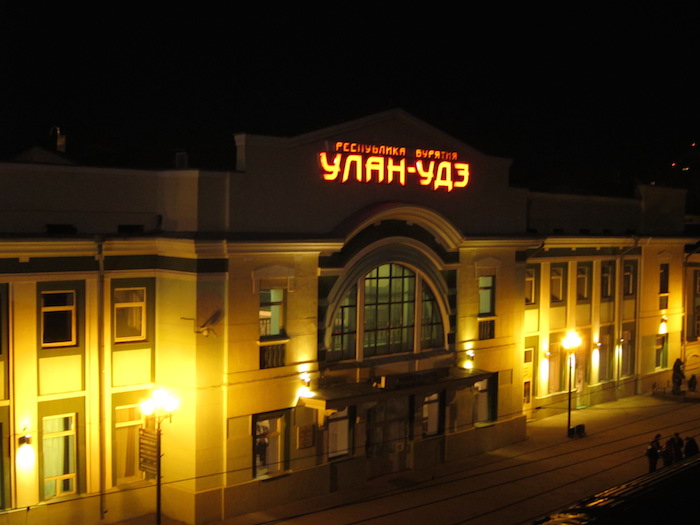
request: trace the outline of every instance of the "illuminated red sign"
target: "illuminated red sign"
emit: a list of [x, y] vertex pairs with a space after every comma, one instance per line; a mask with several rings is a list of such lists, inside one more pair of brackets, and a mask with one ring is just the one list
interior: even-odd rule
[[429, 187], [434, 191], [445, 190], [449, 192], [466, 187], [469, 181], [469, 163], [459, 162], [457, 153], [438, 150], [419, 149], [413, 150], [414, 156], [409, 158], [404, 147], [370, 145], [346, 142], [336, 142], [334, 152], [319, 152], [319, 161], [322, 171], [323, 181], [346, 183], [352, 181], [362, 183], [393, 184], [405, 186], [412, 180], [417, 180], [419, 185]]

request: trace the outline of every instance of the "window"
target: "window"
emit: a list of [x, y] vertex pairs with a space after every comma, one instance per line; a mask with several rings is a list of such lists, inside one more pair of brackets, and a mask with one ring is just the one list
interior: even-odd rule
[[432, 436], [440, 434], [443, 430], [442, 413], [442, 396], [437, 393], [424, 397], [422, 412], [422, 420], [423, 436]]
[[669, 280], [669, 263], [661, 263], [659, 270], [659, 309], [668, 309]]
[[260, 345], [260, 369], [280, 367], [285, 366], [285, 343], [287, 338], [284, 328], [285, 302], [286, 290], [282, 288], [262, 288], [259, 295], [259, 323]]
[[[548, 393], [553, 393], [561, 391], [565, 389], [565, 379], [564, 374], [566, 374], [567, 356], [566, 351], [562, 348], [561, 343], [550, 340], [550, 345], [548, 355]], [[561, 339], [561, 335], [552, 334], [558, 339]]]
[[76, 291], [42, 291], [41, 296], [41, 339], [43, 347], [51, 347], [72, 346], [77, 343], [76, 328]]
[[478, 278], [479, 294], [479, 316], [485, 317], [495, 315], [495, 276], [482, 276]]
[[349, 455], [352, 451], [352, 438], [351, 409], [347, 407], [341, 411], [335, 412], [328, 417], [328, 458], [334, 458]]
[[261, 289], [260, 294], [259, 321], [260, 325], [260, 335], [261, 339], [268, 337], [277, 337], [284, 336], [284, 305], [285, 289]]
[[66, 495], [77, 493], [76, 414], [64, 414], [55, 416], [43, 417], [42, 422], [42, 455], [43, 477], [43, 496], [45, 500]]
[[478, 323], [479, 340], [493, 339], [495, 336], [495, 319], [482, 319], [485, 317], [490, 317], [495, 316], [495, 276], [479, 276], [478, 281], [479, 317], [481, 318]]
[[120, 342], [141, 341], [146, 339], [146, 288], [138, 287], [140, 288], [115, 288], [113, 292], [114, 318], [114, 334], [115, 342]]
[[621, 346], [621, 376], [631, 376], [635, 374], [635, 328], [633, 323], [626, 323], [623, 327]]
[[599, 372], [598, 377], [600, 381], [605, 381], [614, 379], [614, 342], [613, 327], [612, 325], [601, 327], [601, 329], [597, 348], [598, 352], [598, 356]]
[[525, 271], [525, 305], [532, 305], [537, 304], [537, 275], [536, 268], [532, 267], [528, 267]]
[[270, 414], [261, 414], [254, 416], [254, 464], [254, 477], [264, 477], [278, 473], [285, 469], [287, 419], [284, 413], [279, 412]]
[[625, 261], [623, 265], [623, 292], [624, 296], [628, 297], [636, 295], [637, 282], [637, 268], [636, 261]]
[[661, 334], [657, 336], [656, 340], [655, 357], [655, 368], [667, 368], [668, 354], [668, 334]]
[[591, 267], [589, 263], [578, 263], [576, 269], [576, 285], [577, 301], [582, 302], [586, 302], [590, 301], [591, 289]]
[[445, 339], [442, 314], [434, 293], [425, 280], [407, 267], [394, 263], [377, 266], [358, 281], [349, 291], [339, 306], [334, 317], [328, 352], [328, 360], [354, 359], [359, 355], [366, 357], [388, 355], [426, 349], [444, 347]]
[[601, 300], [609, 300], [613, 299], [614, 291], [615, 266], [613, 261], [603, 261], [601, 264], [601, 279], [600, 283], [601, 295]]
[[562, 303], [565, 299], [566, 266], [562, 265], [552, 265], [550, 271], [550, 297], [552, 303]]
[[114, 463], [116, 483], [121, 484], [137, 481], [144, 478], [144, 474], [139, 468], [139, 431], [143, 426], [143, 419], [139, 405], [128, 405], [115, 408]]
[[388, 399], [380, 402], [373, 408], [368, 411], [367, 426], [367, 457], [375, 457], [404, 451], [408, 438], [408, 430], [410, 422], [409, 407], [409, 400], [406, 396]]

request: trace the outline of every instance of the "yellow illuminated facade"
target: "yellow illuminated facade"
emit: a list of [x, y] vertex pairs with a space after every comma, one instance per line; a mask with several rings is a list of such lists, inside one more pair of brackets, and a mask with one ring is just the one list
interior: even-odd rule
[[0, 177], [8, 189], [0, 198], [0, 251], [0, 426], [3, 436], [0, 525], [21, 514], [27, 523], [110, 523], [156, 512], [151, 433], [156, 413], [168, 415], [162, 427], [162, 513], [190, 524], [201, 524], [358, 486], [375, 477], [424, 470], [525, 439], [528, 419], [563, 412], [570, 393], [576, 408], [667, 387], [675, 358], [685, 360], [687, 376], [699, 367], [700, 258], [694, 238], [684, 235], [682, 191], [642, 186], [634, 197], [616, 198], [536, 193], [509, 186], [510, 160], [487, 156], [399, 110], [289, 139], [237, 134], [237, 169], [226, 173], [193, 169], [148, 171], [91, 168], [25, 161], [0, 163]]

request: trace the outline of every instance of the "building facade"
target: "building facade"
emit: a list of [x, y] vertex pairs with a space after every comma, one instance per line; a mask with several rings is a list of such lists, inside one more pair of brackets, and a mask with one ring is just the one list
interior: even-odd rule
[[[527, 420], [563, 411], [572, 397], [576, 408], [668, 387], [674, 360], [683, 359], [688, 374], [699, 365], [700, 258], [695, 239], [684, 235], [684, 193], [676, 189], [642, 185], [628, 198], [537, 193], [509, 186], [510, 159], [490, 157], [402, 111], [393, 111], [292, 138], [236, 135], [237, 168], [231, 172], [122, 170], [76, 166], [44, 153], [0, 164], [0, 276], [2, 477], [0, 523], [10, 523], [19, 511], [27, 523], [108, 523], [155, 512], [156, 487], [162, 488], [162, 513], [190, 524], [204, 523], [357, 486], [372, 478], [430, 468], [526, 438]], [[180, 400], [178, 409], [160, 420], [144, 414], [140, 405], [158, 387]], [[148, 439], [156, 425], [161, 428], [163, 460], [160, 485], [149, 462]], [[579, 335], [574, 346], [565, 344], [570, 331]]]

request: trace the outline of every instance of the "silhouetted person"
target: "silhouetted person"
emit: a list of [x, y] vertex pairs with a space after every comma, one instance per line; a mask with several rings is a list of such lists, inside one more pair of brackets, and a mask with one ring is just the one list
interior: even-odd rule
[[674, 433], [674, 435], [671, 439], [673, 456], [673, 462], [677, 462], [683, 459], [684, 440], [679, 435], [679, 433]]
[[681, 385], [682, 381], [685, 377], [683, 370], [683, 362], [678, 357], [673, 366], [672, 381], [673, 385], [672, 392], [674, 394], [681, 394]]
[[695, 439], [691, 436], [685, 438], [684, 457], [688, 458], [698, 454], [699, 450], [698, 445]]
[[658, 433], [650, 443], [646, 450], [645, 454], [648, 460], [649, 472], [653, 472], [656, 470], [661, 448], [660, 438], [662, 437]]
[[669, 438], [664, 445], [661, 450], [660, 454], [664, 467], [671, 465], [674, 461], [674, 444], [672, 438]]
[[694, 393], [697, 387], [697, 379], [694, 373], [688, 380], [688, 390]]

